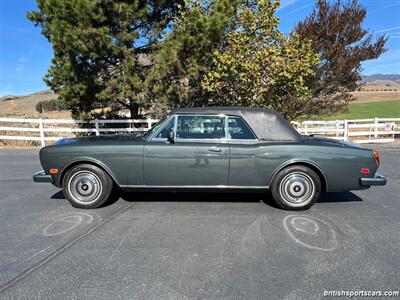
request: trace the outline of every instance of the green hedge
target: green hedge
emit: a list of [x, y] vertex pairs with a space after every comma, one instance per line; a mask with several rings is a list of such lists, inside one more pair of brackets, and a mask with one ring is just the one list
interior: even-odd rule
[[68, 110], [68, 106], [62, 101], [57, 99], [53, 99], [53, 100], [42, 101], [38, 102], [36, 106], [36, 110], [40, 113], [47, 111], [57, 111]]

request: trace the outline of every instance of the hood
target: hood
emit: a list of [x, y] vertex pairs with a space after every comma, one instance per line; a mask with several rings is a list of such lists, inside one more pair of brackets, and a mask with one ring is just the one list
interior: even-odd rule
[[142, 141], [142, 135], [124, 134], [110, 134], [112, 135], [90, 136], [85, 137], [67, 138], [63, 138], [57, 141], [53, 146], [70, 145], [97, 145], [122, 144], [127, 142], [131, 143], [137, 141]]

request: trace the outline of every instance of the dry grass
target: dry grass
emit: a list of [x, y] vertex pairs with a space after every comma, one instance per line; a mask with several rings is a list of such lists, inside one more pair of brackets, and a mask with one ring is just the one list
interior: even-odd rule
[[19, 148], [37, 148], [41, 146], [40, 142], [36, 141], [27, 141], [9, 140], [0, 140], [0, 148], [16, 149]]
[[371, 84], [362, 86], [360, 91], [355, 92], [351, 93], [357, 98], [356, 103], [367, 103], [371, 102], [392, 101], [396, 101], [400, 100], [400, 84], [394, 83], [388, 84]]
[[380, 102], [383, 101], [399, 101], [400, 99], [400, 88], [399, 91], [391, 92], [362, 92], [355, 92], [351, 93], [358, 99], [354, 102], [359, 103]]

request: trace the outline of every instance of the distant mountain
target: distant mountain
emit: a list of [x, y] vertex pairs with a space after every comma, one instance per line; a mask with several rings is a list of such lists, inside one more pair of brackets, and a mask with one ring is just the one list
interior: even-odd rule
[[369, 84], [379, 84], [377, 85], [384, 84], [400, 84], [400, 74], [371, 74], [373, 75], [362, 76], [360, 83]]
[[41, 91], [33, 93], [26, 95], [18, 96], [12, 95], [8, 95], [1, 97], [0, 98], [0, 102], [4, 101], [17, 100], [40, 100], [40, 101], [44, 100], [48, 100], [57, 99], [58, 97], [59, 96], [52, 91], [50, 90], [44, 90], [46, 91]]

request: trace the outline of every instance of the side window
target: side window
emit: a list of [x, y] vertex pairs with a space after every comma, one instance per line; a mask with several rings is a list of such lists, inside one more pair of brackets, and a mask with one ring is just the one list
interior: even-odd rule
[[214, 116], [178, 116], [177, 125], [177, 131], [176, 135], [177, 139], [218, 139], [225, 138], [225, 126], [224, 117]]
[[168, 136], [168, 132], [174, 128], [174, 119], [176, 118], [171, 118], [165, 125], [161, 131], [159, 132], [155, 138], [160, 139], [166, 139]]
[[231, 139], [256, 139], [255, 135], [254, 134], [250, 129], [246, 123], [239, 117], [228, 117], [228, 137]]

